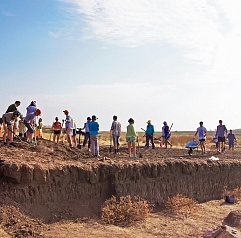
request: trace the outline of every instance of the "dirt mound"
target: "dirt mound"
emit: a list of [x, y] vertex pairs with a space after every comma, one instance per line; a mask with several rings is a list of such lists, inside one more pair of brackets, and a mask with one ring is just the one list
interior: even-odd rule
[[17, 207], [4, 205], [0, 207], [0, 221], [1, 225], [6, 232], [12, 237], [40, 237], [43, 235], [43, 231], [46, 230], [46, 226], [42, 222], [37, 219], [32, 219], [22, 213]]

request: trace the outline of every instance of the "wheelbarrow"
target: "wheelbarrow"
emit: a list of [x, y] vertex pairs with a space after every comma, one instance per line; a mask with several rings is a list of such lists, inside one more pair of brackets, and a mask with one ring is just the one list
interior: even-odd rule
[[192, 140], [188, 142], [185, 146], [185, 148], [188, 148], [189, 149], [188, 154], [191, 156], [194, 149], [198, 149], [198, 147], [200, 143], [199, 141]]

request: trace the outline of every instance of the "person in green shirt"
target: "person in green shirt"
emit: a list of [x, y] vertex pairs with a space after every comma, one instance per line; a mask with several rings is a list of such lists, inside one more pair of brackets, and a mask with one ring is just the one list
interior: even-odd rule
[[137, 133], [135, 132], [134, 125], [134, 120], [131, 118], [128, 120], [129, 124], [127, 127], [126, 140], [126, 141], [128, 144], [128, 149], [129, 157], [132, 158], [136, 158], [136, 146], [135, 141], [136, 143]]

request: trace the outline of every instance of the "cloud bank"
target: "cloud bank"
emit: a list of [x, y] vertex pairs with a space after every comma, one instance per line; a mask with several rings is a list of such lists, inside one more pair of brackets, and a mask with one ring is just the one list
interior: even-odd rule
[[218, 46], [222, 36], [226, 30], [226, 26], [222, 23], [227, 20], [223, 15], [226, 3], [221, 4], [216, 1], [211, 2], [204, 0], [182, 0], [184, 1], [174, 0], [167, 1], [161, 0], [124, 0], [120, 1], [110, 0], [97, 0], [93, 1], [71, 0], [63, 0], [69, 4], [68, 11], [72, 13], [75, 20], [75, 25], [71, 20], [71, 30], [75, 29], [76, 37], [81, 35], [82, 39], [97, 39], [107, 43], [124, 47], [135, 47], [147, 44], [170, 44], [185, 51], [187, 56], [190, 58], [204, 61], [209, 60]]

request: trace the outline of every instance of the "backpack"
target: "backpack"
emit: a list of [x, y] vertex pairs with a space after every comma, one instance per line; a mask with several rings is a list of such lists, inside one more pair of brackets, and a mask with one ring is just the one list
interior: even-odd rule
[[226, 195], [225, 198], [225, 202], [228, 203], [234, 204], [235, 202], [235, 200], [234, 195]]

